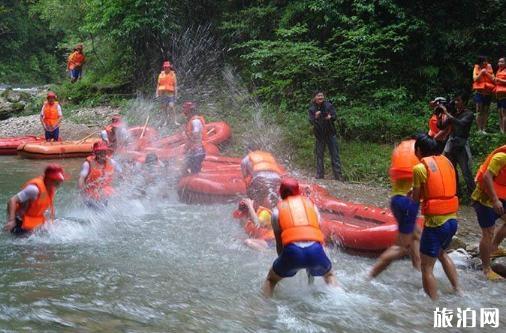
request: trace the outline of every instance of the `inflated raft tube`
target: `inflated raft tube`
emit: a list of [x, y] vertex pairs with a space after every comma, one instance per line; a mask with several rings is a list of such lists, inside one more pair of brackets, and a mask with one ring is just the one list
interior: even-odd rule
[[18, 155], [24, 158], [35, 159], [54, 159], [69, 158], [86, 157], [92, 154], [92, 147], [95, 142], [102, 141], [98, 138], [85, 139], [87, 140], [75, 141], [49, 142], [29, 143], [25, 143], [18, 146], [17, 151]]
[[[318, 205], [322, 219], [321, 227], [328, 240], [333, 242], [343, 247], [363, 251], [381, 251], [393, 245], [397, 239], [398, 229], [396, 221], [390, 210], [377, 207], [341, 201], [332, 197], [320, 200]], [[416, 223], [421, 227], [423, 226], [423, 219], [419, 218]]]
[[[141, 150], [143, 151], [132, 150], [128, 150], [120, 154], [128, 160], [144, 162], [145, 156], [149, 153], [155, 153], [161, 161], [167, 161], [179, 159], [183, 159], [187, 148], [183, 145], [171, 148], [158, 148], [148, 147]], [[205, 143], [204, 148], [206, 152], [206, 155], [219, 155], [220, 152], [218, 147], [212, 144]]]
[[[207, 132], [207, 139], [203, 142], [218, 145], [223, 143], [229, 140], [231, 136], [231, 130], [229, 125], [225, 122], [213, 122], [205, 124], [205, 128]], [[186, 140], [186, 136], [183, 131], [166, 137], [161, 138], [158, 143], [158, 147], [171, 147], [178, 146], [184, 144]]]
[[17, 155], [17, 147], [22, 144], [27, 143], [39, 142], [43, 142], [46, 140], [42, 137], [30, 136], [22, 136], [18, 137], [12, 137], [0, 138], [0, 155]]
[[245, 195], [246, 191], [246, 186], [242, 174], [240, 171], [216, 172], [208, 172], [204, 171], [200, 173], [183, 177], [180, 180], [177, 187], [180, 200], [187, 203], [199, 203], [204, 204], [232, 202]]

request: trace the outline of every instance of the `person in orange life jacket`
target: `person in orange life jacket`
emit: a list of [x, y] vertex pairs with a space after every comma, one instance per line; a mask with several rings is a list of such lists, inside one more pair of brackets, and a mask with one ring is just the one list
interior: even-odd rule
[[115, 173], [121, 173], [121, 166], [112, 159], [108, 157], [109, 149], [107, 145], [103, 142], [96, 142], [93, 146], [93, 156], [88, 157], [82, 165], [78, 182], [78, 188], [81, 190], [85, 200], [85, 204], [93, 208], [98, 208], [107, 205], [107, 200], [114, 192], [112, 184]]
[[431, 118], [429, 120], [429, 128], [428, 135], [436, 141], [438, 145], [437, 153], [442, 155], [451, 130], [451, 126], [447, 126], [446, 128], [442, 128], [442, 123], [446, 122], [446, 115], [442, 112], [440, 110], [437, 106], [443, 103], [446, 103], [446, 99], [443, 97], [436, 97], [434, 100], [429, 102], [429, 106], [433, 111]]
[[183, 112], [187, 119], [187, 122], [185, 131], [186, 139], [186, 151], [185, 172], [193, 174], [200, 172], [203, 161], [206, 155], [203, 143], [206, 137], [205, 121], [203, 117], [196, 114], [196, 108], [194, 102], [185, 102], [183, 105]]
[[476, 188], [472, 195], [473, 204], [482, 233], [479, 248], [483, 271], [487, 279], [492, 281], [503, 280], [503, 278], [491, 269], [491, 257], [500, 257], [506, 255], [506, 249], [499, 246], [506, 236], [506, 223], [496, 228], [496, 219], [506, 219], [506, 145], [494, 150], [480, 167], [476, 176]]
[[414, 154], [414, 140], [405, 140], [395, 148], [392, 154], [392, 161], [390, 171], [390, 176], [392, 187], [390, 204], [391, 210], [398, 224], [398, 234], [396, 243], [381, 254], [371, 271], [368, 277], [373, 278], [377, 276], [391, 264], [394, 260], [398, 260], [408, 255], [411, 257], [412, 263], [415, 269], [420, 270], [420, 262], [419, 243], [421, 231], [416, 222], [419, 206], [419, 204], [414, 202], [410, 197], [413, 181], [412, 168], [420, 162]]
[[337, 180], [342, 180], [342, 174], [338, 143], [337, 142], [336, 129], [334, 123], [336, 119], [336, 111], [333, 105], [328, 101], [326, 101], [323, 92], [320, 91], [315, 94], [308, 112], [309, 114], [309, 121], [313, 127], [313, 131], [316, 139], [315, 144], [316, 166], [317, 170], [316, 174], [316, 178], [320, 179], [324, 179], [324, 154], [325, 146], [327, 146], [329, 151], [334, 177]]
[[506, 59], [503, 57], [498, 60], [498, 69], [496, 73], [495, 80], [495, 92], [497, 103], [497, 109], [499, 113], [500, 130], [503, 135], [506, 131]]
[[[443, 153], [452, 163], [455, 169], [459, 166], [466, 184], [467, 194], [470, 196], [474, 190], [475, 184], [471, 167], [471, 163], [472, 157], [468, 139], [474, 118], [473, 113], [465, 108], [467, 97], [465, 93], [455, 94], [453, 103], [442, 103], [437, 106], [442, 112], [446, 116], [446, 120], [441, 122], [441, 128], [447, 128], [451, 126], [450, 136], [447, 142]], [[457, 187], [458, 185], [458, 173], [456, 173], [457, 179]]]
[[166, 115], [166, 119], [163, 125], [169, 123], [170, 118], [170, 114], [169, 109], [171, 109], [173, 114], [175, 124], [180, 125], [177, 121], [177, 115], [175, 107], [175, 103], [177, 99], [177, 80], [175, 72], [172, 66], [168, 60], [163, 63], [163, 68], [162, 72], [158, 76], [156, 92], [156, 97], [160, 100], [161, 106]]
[[270, 153], [260, 150], [258, 145], [254, 143], [249, 144], [247, 149], [248, 153], [241, 161], [241, 171], [247, 187], [247, 196], [255, 202], [261, 203], [267, 200], [273, 202], [278, 199], [278, 191], [283, 171], [275, 159]]
[[30, 180], [23, 186], [22, 190], [11, 198], [7, 204], [7, 211], [8, 215], [6, 224], [4, 230], [8, 231], [14, 234], [22, 234], [35, 230], [44, 224], [46, 220], [45, 212], [49, 211], [52, 219], [54, 219], [54, 198], [57, 189], [65, 179], [62, 167], [56, 164], [51, 164], [46, 167], [43, 176], [37, 177]]
[[237, 210], [234, 213], [234, 217], [239, 218], [243, 224], [249, 223], [253, 223], [262, 233], [261, 237], [253, 238], [249, 238], [244, 241], [245, 245], [256, 250], [265, 250], [273, 243], [270, 241], [274, 239], [271, 222], [272, 215], [272, 211], [276, 206], [279, 200], [279, 196], [267, 196], [264, 202], [258, 203], [249, 198], [242, 199]]
[[82, 69], [84, 62], [85, 64], [86, 59], [83, 53], [83, 44], [78, 44], [74, 50], [69, 56], [67, 62], [67, 69], [70, 73], [71, 81], [72, 84], [82, 77]]
[[433, 271], [436, 260], [440, 261], [447, 276], [455, 292], [459, 293], [459, 286], [457, 272], [453, 262], [446, 252], [458, 227], [456, 216], [459, 204], [456, 194], [456, 180], [454, 167], [448, 159], [441, 155], [434, 155], [437, 145], [435, 141], [426, 134], [421, 134], [415, 142], [415, 154], [422, 162], [413, 167], [413, 185], [412, 198], [417, 203], [423, 200], [421, 210], [424, 217], [424, 226], [420, 241], [421, 268], [423, 288], [432, 300], [438, 299], [437, 284]]
[[43, 127], [45, 131], [45, 137], [46, 141], [58, 141], [59, 137], [59, 129], [63, 116], [61, 107], [57, 101], [56, 103], [56, 95], [54, 92], [48, 91], [46, 102], [43, 104], [40, 115], [40, 120]]
[[486, 134], [485, 130], [487, 126], [489, 109], [491, 103], [493, 88], [494, 90], [494, 75], [492, 67], [488, 62], [487, 56], [479, 56], [473, 70], [473, 83], [472, 87], [475, 92], [474, 99], [476, 106], [476, 112], [477, 114], [476, 121], [478, 129], [478, 133]]
[[107, 126], [104, 130], [101, 131], [101, 136], [102, 140], [106, 143], [113, 152], [118, 148], [124, 147], [128, 142], [128, 132], [125, 124], [122, 120], [121, 115], [114, 115], [111, 119], [111, 124]]
[[271, 221], [275, 237], [278, 256], [268, 274], [263, 286], [263, 292], [265, 296], [272, 296], [276, 284], [284, 278], [293, 277], [300, 269], [306, 269], [309, 277], [323, 276], [325, 282], [330, 285], [337, 285], [336, 278], [332, 271], [332, 265], [323, 248], [324, 237], [319, 225], [320, 221], [318, 211], [314, 204], [307, 198], [301, 195], [297, 180], [289, 178], [284, 178], [280, 186], [280, 195], [282, 199], [274, 210]]

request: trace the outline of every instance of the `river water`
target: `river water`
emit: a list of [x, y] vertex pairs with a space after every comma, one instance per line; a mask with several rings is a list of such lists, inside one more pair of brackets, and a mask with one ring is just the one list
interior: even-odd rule
[[[483, 328], [479, 332], [498, 331], [506, 324], [505, 300], [506, 283], [486, 283], [479, 272], [464, 268], [458, 269], [464, 292], [463, 296], [451, 295], [448, 283], [440, 266], [435, 267], [442, 296], [438, 302], [432, 303], [422, 291], [420, 274], [412, 271], [408, 261], [397, 262], [377, 280], [368, 283], [365, 278], [375, 259], [348, 254], [336, 248], [328, 249], [341, 289], [329, 289], [318, 278], [314, 286], [308, 286], [305, 273], [281, 282], [273, 299], [267, 300], [260, 295], [260, 288], [269, 267], [275, 257], [275, 251], [256, 252], [243, 245], [245, 234], [231, 218], [232, 205], [194, 206], [179, 203], [171, 182], [163, 185], [164, 195], [114, 200], [104, 212], [94, 213], [80, 206], [75, 186], [81, 160], [66, 160], [61, 162], [72, 177], [57, 194], [57, 221], [44, 230], [27, 238], [17, 239], [4, 233], [0, 237], [0, 332], [321, 332], [433, 332], [435, 307], [445, 307], [457, 313], [457, 308], [500, 308], [501, 323], [499, 329]], [[0, 200], [2, 204], [17, 191], [22, 183], [42, 170], [45, 162], [21, 160], [13, 157], [1, 157], [0, 162]], [[453, 325], [457, 324], [455, 313]]]

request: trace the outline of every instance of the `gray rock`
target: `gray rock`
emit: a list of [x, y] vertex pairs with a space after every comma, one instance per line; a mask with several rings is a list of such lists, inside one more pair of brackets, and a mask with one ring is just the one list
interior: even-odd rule
[[497, 273], [504, 277], [506, 277], [506, 257], [502, 257], [493, 259], [492, 260], [491, 268]]

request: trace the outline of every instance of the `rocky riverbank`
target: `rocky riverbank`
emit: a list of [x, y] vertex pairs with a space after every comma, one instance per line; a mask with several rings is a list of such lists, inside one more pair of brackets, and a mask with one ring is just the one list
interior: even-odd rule
[[[63, 107], [63, 120], [60, 129], [60, 136], [65, 140], [78, 140], [96, 131], [98, 136], [98, 130], [102, 129], [110, 120], [110, 117], [114, 114], [118, 114], [120, 109], [107, 106], [103, 107], [85, 108], [68, 111]], [[14, 117], [0, 121], [0, 137], [7, 137], [29, 135], [36, 135], [43, 136], [44, 134], [40, 120], [40, 115], [36, 114], [28, 116]]]

